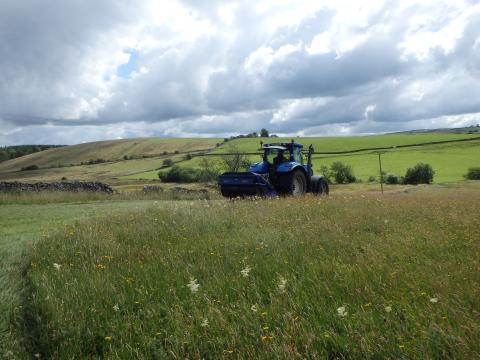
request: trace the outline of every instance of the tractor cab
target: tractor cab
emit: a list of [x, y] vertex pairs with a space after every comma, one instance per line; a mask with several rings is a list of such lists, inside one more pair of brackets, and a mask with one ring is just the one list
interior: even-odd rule
[[285, 162], [294, 162], [303, 165], [303, 160], [302, 151], [303, 145], [295, 142], [289, 143], [277, 143], [267, 144], [263, 145], [264, 154], [263, 157], [263, 161], [271, 165], [277, 166]]

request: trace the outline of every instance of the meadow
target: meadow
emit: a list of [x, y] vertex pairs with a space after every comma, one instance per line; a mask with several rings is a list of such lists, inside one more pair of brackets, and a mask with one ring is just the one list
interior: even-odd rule
[[[378, 176], [378, 157], [370, 151], [341, 155], [316, 154], [313, 161], [315, 171], [338, 160], [351, 165], [362, 183], [332, 186], [331, 196], [231, 201], [222, 199], [212, 184], [181, 184], [190, 189], [208, 188], [208, 194], [170, 191], [179, 184], [158, 184], [158, 170], [167, 158], [184, 167], [200, 167], [201, 157], [186, 158], [186, 154], [204, 151], [215, 154], [233, 149], [254, 153], [261, 139], [236, 139], [216, 147], [216, 139], [136, 139], [86, 144], [51, 150], [0, 163], [0, 180], [19, 181], [99, 180], [110, 183], [118, 191], [113, 195], [89, 193], [0, 193], [0, 356], [6, 359], [51, 358], [422, 358], [480, 358], [480, 263], [479, 210], [480, 184], [462, 179], [468, 167], [480, 165], [480, 140], [387, 150], [382, 156], [383, 171], [401, 175], [417, 162], [429, 162], [436, 171], [434, 186], [385, 185], [385, 195], [379, 194], [379, 184], [366, 182], [369, 176]], [[313, 143], [317, 151], [344, 151], [368, 147], [385, 147], [470, 137], [462, 134], [397, 134], [366, 137], [319, 138], [296, 139], [306, 145]], [[43, 153], [43, 165], [54, 166], [64, 154], [71, 163], [95, 157], [108, 159], [107, 163], [47, 168], [31, 171], [12, 171], [30, 163]], [[160, 185], [165, 191], [141, 192], [143, 185]], [[131, 153], [137, 158], [124, 160]], [[167, 148], [175, 152], [164, 155]]]
[[[465, 186], [406, 187], [403, 191], [389, 191], [382, 197], [377, 191], [333, 192], [330, 197], [314, 197], [232, 201], [205, 200], [97, 203], [115, 209], [120, 204], [132, 211], [119, 211], [58, 226], [46, 226], [40, 239], [29, 247], [23, 262], [21, 304], [13, 310], [14, 330], [29, 353], [44, 358], [429, 358], [475, 358], [480, 356], [479, 335], [480, 290], [479, 186], [472, 182]], [[73, 202], [71, 206], [98, 206]], [[55, 208], [57, 204], [39, 206]]]

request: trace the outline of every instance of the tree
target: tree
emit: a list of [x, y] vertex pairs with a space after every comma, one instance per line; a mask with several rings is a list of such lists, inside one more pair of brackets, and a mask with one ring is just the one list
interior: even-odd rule
[[219, 163], [211, 158], [205, 156], [201, 158], [200, 163], [200, 168], [202, 173], [202, 177], [203, 181], [216, 181], [221, 172], [220, 165]]
[[250, 162], [247, 155], [240, 153], [238, 147], [232, 144], [227, 150], [228, 154], [222, 157], [222, 161], [223, 165], [227, 172], [238, 172], [241, 170], [246, 170], [250, 164]]
[[260, 132], [260, 136], [263, 137], [269, 137], [269, 133], [267, 129], [263, 128], [262, 128]]

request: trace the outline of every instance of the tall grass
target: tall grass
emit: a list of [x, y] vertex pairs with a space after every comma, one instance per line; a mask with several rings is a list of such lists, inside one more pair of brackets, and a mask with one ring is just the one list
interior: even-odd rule
[[92, 357], [125, 358], [476, 358], [480, 356], [479, 300], [480, 296], [480, 225], [479, 192], [433, 190], [411, 194], [393, 194], [380, 198], [365, 195], [255, 201], [180, 202], [163, 209], [152, 209], [140, 214], [125, 214], [78, 224], [47, 235], [34, 247], [28, 274], [31, 290], [24, 303], [25, 318], [24, 329], [31, 352], [45, 358], [77, 358]]
[[168, 190], [166, 191], [138, 191], [118, 192], [112, 195], [100, 192], [90, 192], [86, 191], [80, 192], [67, 192], [53, 191], [31, 192], [0, 192], [0, 205], [15, 204], [40, 204], [63, 203], [91, 202], [100, 201], [143, 200], [201, 200], [220, 199], [221, 197], [216, 190], [212, 190], [206, 193], [196, 192], [185, 192]]

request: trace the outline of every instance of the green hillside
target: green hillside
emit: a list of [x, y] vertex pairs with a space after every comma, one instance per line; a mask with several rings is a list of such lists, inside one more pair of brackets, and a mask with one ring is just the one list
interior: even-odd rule
[[[186, 153], [193, 153], [197, 151], [211, 149], [210, 154], [219, 154], [234, 150], [242, 152], [257, 152], [260, 146], [260, 141], [269, 142], [288, 142], [292, 138], [248, 138], [231, 140], [225, 143], [219, 139], [172, 139], [148, 138], [142, 139], [116, 140], [83, 144], [48, 150], [5, 162], [0, 164], [0, 180], [35, 181], [57, 181], [63, 178], [71, 180], [98, 180], [108, 182], [120, 180], [125, 181], [154, 180], [158, 179], [158, 169], [162, 167], [163, 161], [168, 158], [184, 167], [200, 167], [201, 157], [194, 157], [190, 160], [185, 160]], [[461, 181], [468, 167], [480, 166], [480, 140], [473, 141], [390, 149], [383, 156], [383, 168], [386, 172], [403, 175], [406, 169], [420, 162], [430, 163], [436, 171], [435, 182]], [[349, 151], [358, 149], [387, 147], [463, 139], [479, 136], [475, 134], [465, 134], [423, 133], [421, 134], [393, 134], [369, 136], [293, 138], [305, 145], [313, 144], [316, 152], [328, 152]], [[321, 165], [329, 165], [334, 161], [342, 161], [352, 166], [357, 177], [364, 181], [373, 176], [378, 176], [378, 158], [371, 150], [358, 153], [341, 155], [316, 154], [313, 159], [314, 169], [318, 174]], [[58, 167], [58, 164], [77, 164], [100, 158], [110, 161], [98, 164]], [[18, 171], [28, 165], [38, 165], [41, 169], [30, 171]], [[253, 163], [259, 160], [259, 155], [251, 155], [250, 159]], [[125, 155], [134, 159], [123, 160]], [[220, 157], [213, 156], [218, 162]]]
[[363, 148], [386, 147], [422, 143], [479, 137], [479, 134], [455, 134], [429, 133], [427, 134], [388, 134], [382, 135], [360, 136], [324, 137], [300, 137], [278, 138], [254, 138], [238, 139], [230, 141], [221, 147], [216, 149], [214, 152], [225, 152], [225, 147], [234, 147], [243, 152], [254, 152], [258, 150], [260, 146], [260, 140], [266, 143], [271, 142], [288, 142], [293, 139], [307, 146], [312, 144], [316, 152], [325, 152], [346, 151]]
[[13, 171], [17, 171], [24, 167], [31, 165], [36, 165], [42, 168], [63, 165], [79, 164], [85, 162], [96, 159], [111, 160], [121, 160], [124, 156], [133, 157], [152, 156], [161, 155], [165, 152], [172, 154], [176, 151], [182, 152], [202, 150], [214, 148], [216, 143], [220, 142], [220, 139], [212, 138], [138, 138], [136, 139], [128, 139], [94, 142], [81, 144], [59, 148], [51, 149], [4, 162], [0, 164], [0, 173]]
[[[388, 150], [382, 156], [383, 170], [388, 173], [394, 173], [398, 175], [403, 175], [408, 167], [412, 166], [419, 162], [425, 162], [431, 164], [436, 171], [435, 182], [461, 181], [468, 167], [480, 166], [480, 140], [473, 141], [393, 149]], [[441, 134], [401, 134], [358, 137], [308, 138], [294, 138], [305, 145], [312, 143], [316, 152], [326, 152], [345, 151], [363, 148], [385, 147], [469, 138], [473, 135]], [[341, 161], [352, 166], [357, 177], [365, 181], [371, 176], [378, 176], [379, 172], [378, 165], [378, 156], [370, 151], [341, 155], [314, 155], [313, 160], [314, 171], [318, 172], [322, 165], [328, 166], [335, 161]], [[242, 152], [253, 152], [258, 151], [260, 139], [240, 139], [229, 142], [211, 153], [224, 153], [230, 149], [235, 149]], [[158, 179], [158, 171], [149, 171], [126, 176], [125, 179]], [[189, 167], [200, 167], [201, 157], [195, 157], [191, 160], [183, 162], [178, 165]], [[263, 140], [276, 142], [291, 141], [285, 138]], [[250, 160], [255, 162], [260, 160], [259, 155], [251, 155]], [[221, 157], [212, 157], [217, 160]]]

